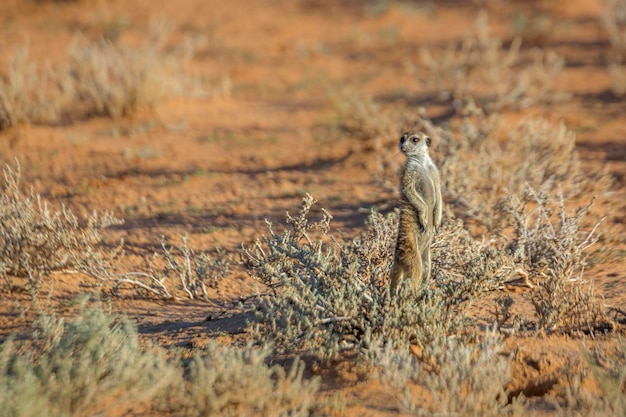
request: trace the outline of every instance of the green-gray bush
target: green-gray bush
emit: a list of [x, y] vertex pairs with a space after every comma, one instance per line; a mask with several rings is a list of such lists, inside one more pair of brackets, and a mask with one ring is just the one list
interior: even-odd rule
[[141, 350], [134, 325], [104, 313], [101, 308], [85, 309], [76, 319], [66, 322], [62, 319], [47, 316], [42, 319], [41, 339], [42, 350], [24, 352], [12, 341], [5, 342], [0, 351], [0, 408], [5, 416], [71, 416], [102, 412], [111, 407], [129, 407], [150, 401], [168, 385], [171, 378], [177, 377], [178, 370], [169, 366], [161, 353], [147, 352]]
[[38, 338], [26, 349], [9, 340], [0, 346], [0, 408], [3, 416], [12, 417], [48, 416], [53, 417], [106, 414], [107, 410], [125, 411], [152, 410], [168, 411], [183, 416], [202, 416], [207, 415], [228, 417], [258, 415], [281, 417], [285, 416], [308, 416], [315, 407], [314, 396], [319, 387], [319, 379], [306, 380], [303, 376], [304, 364], [298, 360], [287, 370], [281, 366], [266, 364], [271, 349], [267, 346], [257, 349], [219, 346], [212, 342], [191, 361], [184, 361], [175, 353], [169, 353], [170, 359], [166, 359], [166, 351], [156, 346], [142, 348], [135, 326], [119, 317], [105, 313], [100, 306], [88, 308], [83, 306], [77, 317], [67, 320], [44, 314], [39, 319]]
[[[331, 215], [322, 208], [322, 218], [316, 222], [309, 222], [310, 211], [315, 201], [307, 194], [297, 216], [287, 215], [287, 227], [280, 234], [268, 223], [269, 234], [241, 252], [243, 263], [252, 277], [263, 283], [270, 293], [262, 295], [256, 308], [258, 321], [253, 327], [259, 340], [271, 340], [279, 351], [307, 350], [325, 358], [335, 357], [343, 351], [361, 351], [372, 340], [381, 337], [399, 344], [410, 342], [422, 347], [443, 345], [448, 335], [464, 336], [464, 330], [472, 331], [465, 312], [475, 301], [519, 275], [525, 277], [532, 290], [524, 294], [535, 307], [537, 317], [526, 317], [527, 322], [536, 320], [538, 330], [592, 331], [607, 324], [608, 320], [588, 281], [583, 279], [586, 251], [596, 240], [595, 228], [583, 233], [580, 223], [588, 209], [584, 208], [573, 214], [568, 213], [561, 198], [555, 220], [551, 215], [552, 204], [529, 191], [525, 195], [526, 203], [504, 202], [497, 206], [506, 228], [511, 234], [494, 236], [488, 241], [475, 241], [460, 222], [447, 219], [432, 244], [433, 260], [432, 279], [415, 290], [403, 287], [397, 296], [391, 298], [386, 282], [391, 264], [397, 225], [396, 215], [371, 214], [365, 231], [354, 240], [337, 239], [330, 231]], [[528, 210], [525, 205], [534, 195], [539, 209]]]
[[[434, 346], [429, 361], [420, 361], [407, 349], [394, 349], [389, 345], [384, 349], [379, 350], [377, 360], [381, 379], [398, 397], [398, 406], [401, 411], [410, 415], [429, 416], [447, 415], [470, 416], [503, 416], [520, 407], [516, 404], [509, 406], [505, 387], [510, 378], [509, 369], [509, 359], [501, 354], [503, 347], [502, 340], [493, 332], [489, 331], [478, 343], [466, 343], [450, 338], [444, 345]], [[426, 391], [417, 395], [412, 389], [414, 384], [418, 384]]]
[[391, 297], [386, 282], [391, 265], [397, 226], [397, 216], [371, 213], [366, 231], [351, 241], [338, 240], [330, 232], [331, 215], [322, 208], [322, 219], [310, 224], [308, 217], [315, 200], [307, 194], [296, 217], [287, 214], [287, 228], [279, 235], [268, 222], [269, 236], [265, 236], [252, 246], [243, 250], [242, 259], [250, 274], [268, 288], [270, 293], [262, 297], [257, 309], [258, 321], [255, 326], [256, 332], [261, 340], [271, 340], [280, 351], [309, 350], [324, 358], [334, 357], [344, 350], [358, 351], [368, 346], [368, 340], [379, 337], [389, 340], [412, 342], [422, 346], [442, 343], [449, 334], [461, 332], [465, 317], [463, 311], [482, 292], [497, 288], [508, 274], [500, 272], [501, 266], [495, 252], [471, 239], [460, 223], [450, 224], [439, 234], [434, 245], [433, 281], [425, 282], [417, 291], [403, 285], [397, 296]]
[[303, 378], [304, 364], [297, 359], [288, 372], [279, 365], [269, 366], [265, 363], [271, 351], [267, 346], [257, 350], [221, 347], [211, 342], [203, 353], [195, 357], [189, 365], [189, 375], [170, 399], [169, 408], [178, 415], [191, 416], [241, 417], [256, 415], [276, 417], [307, 417], [314, 407], [314, 396], [319, 387], [319, 379], [306, 380]]

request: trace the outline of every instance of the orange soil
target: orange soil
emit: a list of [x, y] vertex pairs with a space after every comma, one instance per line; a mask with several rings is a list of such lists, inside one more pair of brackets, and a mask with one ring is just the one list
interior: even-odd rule
[[[373, 182], [374, 156], [349, 139], [329, 140], [324, 135], [334, 116], [328, 93], [346, 87], [382, 98], [400, 97], [423, 106], [424, 85], [410, 68], [419, 64], [419, 48], [439, 48], [472, 32], [477, 9], [472, 2], [451, 1], [441, 2], [371, 2], [319, 0], [248, 1], [164, 0], [36, 1], [8, 0], [0, 4], [0, 68], [5, 68], [13, 49], [28, 42], [31, 58], [58, 62], [75, 33], [81, 32], [91, 39], [118, 27], [121, 40], [130, 42], [144, 36], [151, 20], [165, 17], [175, 24], [174, 40], [190, 36], [207, 38], [188, 70], [204, 79], [209, 90], [230, 79], [231, 94], [172, 99], [124, 119], [91, 118], [64, 125], [25, 125], [0, 132], [0, 153], [3, 162], [21, 161], [23, 183], [56, 204], [65, 204], [78, 214], [109, 210], [126, 221], [106, 233], [110, 243], [123, 238], [128, 256], [120, 267], [133, 271], [158, 248], [161, 234], [176, 245], [186, 232], [192, 247], [210, 252], [217, 246], [235, 254], [241, 243], [249, 243], [264, 231], [264, 218], [280, 223], [286, 211], [296, 208], [304, 192], [309, 192], [334, 215], [333, 225], [348, 234], [359, 230], [370, 206], [393, 206], [394, 196]], [[599, 197], [596, 214], [606, 214], [611, 236], [623, 236], [626, 220], [626, 130], [626, 101], [612, 98], [604, 58], [611, 46], [598, 18], [602, 1], [580, 0], [569, 2], [533, 1], [487, 2], [492, 33], [510, 40], [515, 16], [549, 22], [547, 31], [527, 33], [528, 43], [561, 53], [567, 63], [557, 87], [574, 94], [572, 101], [511, 114], [511, 118], [541, 114], [556, 123], [560, 120], [577, 133], [577, 144], [584, 166], [604, 165], [616, 180], [612, 189]], [[164, 346], [200, 347], [213, 337], [227, 344], [240, 335], [246, 319], [240, 315], [206, 322], [222, 310], [217, 302], [160, 302], [126, 292], [111, 298], [112, 307], [137, 322], [142, 337]], [[582, 367], [581, 342], [568, 337], [507, 338], [507, 347], [517, 352], [510, 391], [541, 397], [547, 393], [556, 394], [566, 366]], [[375, 381], [365, 381], [348, 366], [340, 366], [334, 373], [324, 369], [324, 396], [338, 391], [349, 403], [345, 415], [395, 415], [394, 397]], [[626, 300], [625, 241], [619, 238], [605, 243], [612, 253], [599, 252], [587, 274], [608, 305], [621, 306]], [[5, 294], [0, 313], [0, 335], [15, 333], [28, 336], [34, 312], [27, 294]], [[74, 296], [94, 289], [88, 278], [56, 274], [50, 300], [57, 313], [72, 314]], [[253, 285], [243, 273], [237, 271], [222, 292], [229, 297], [248, 294]], [[428, 115], [436, 117], [449, 109], [427, 105]], [[22, 318], [14, 299], [28, 310]], [[610, 339], [593, 342], [609, 346], [615, 342]]]

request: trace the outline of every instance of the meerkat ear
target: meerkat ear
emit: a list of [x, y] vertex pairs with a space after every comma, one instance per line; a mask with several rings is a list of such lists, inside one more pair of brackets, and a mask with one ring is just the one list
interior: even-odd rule
[[431, 138], [427, 136], [424, 136], [424, 139], [427, 146], [430, 147], [431, 145]]

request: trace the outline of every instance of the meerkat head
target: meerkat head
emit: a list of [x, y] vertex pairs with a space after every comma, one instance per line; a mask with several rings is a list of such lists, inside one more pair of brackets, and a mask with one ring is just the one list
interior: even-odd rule
[[431, 140], [428, 136], [421, 132], [411, 131], [406, 131], [400, 138], [399, 149], [409, 157], [419, 157], [423, 156], [428, 155], [428, 149], [431, 144]]

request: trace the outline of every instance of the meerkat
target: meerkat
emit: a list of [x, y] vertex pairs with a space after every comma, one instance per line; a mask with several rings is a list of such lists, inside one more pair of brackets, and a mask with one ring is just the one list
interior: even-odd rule
[[394, 293], [402, 280], [408, 279], [413, 288], [417, 287], [422, 279], [426, 279], [430, 276], [431, 266], [430, 246], [436, 229], [440, 228], [442, 217], [442, 199], [439, 173], [429, 154], [431, 139], [422, 132], [408, 131], [401, 136], [399, 144], [400, 149], [408, 158], [402, 172], [400, 187], [401, 195], [398, 233], [394, 259], [391, 275], [391, 289]]

